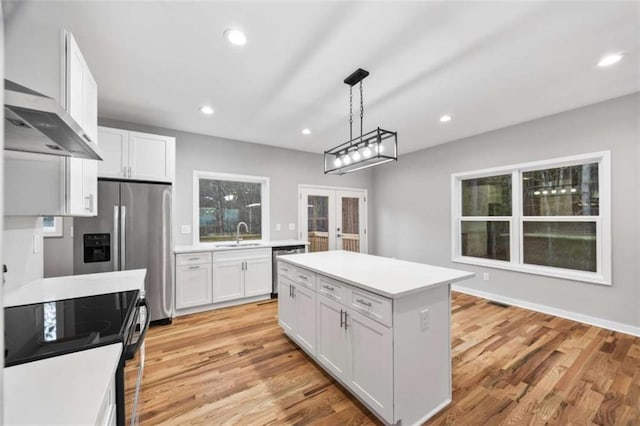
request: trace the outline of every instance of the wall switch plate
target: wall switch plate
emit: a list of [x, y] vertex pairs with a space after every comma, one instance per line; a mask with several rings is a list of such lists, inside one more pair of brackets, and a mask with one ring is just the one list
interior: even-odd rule
[[289, 226], [289, 230], [291, 231], [295, 231], [296, 228], [294, 223], [290, 223]]
[[190, 234], [191, 232], [191, 226], [189, 225], [181, 225], [181, 234]]
[[420, 323], [421, 331], [425, 331], [429, 329], [430, 324], [429, 317], [429, 309], [425, 309], [420, 311]]
[[280, 225], [279, 223], [275, 225], [275, 230], [277, 231], [281, 231], [281, 223]]
[[483, 275], [483, 280], [485, 281], [489, 281], [490, 277], [489, 272], [484, 272]]

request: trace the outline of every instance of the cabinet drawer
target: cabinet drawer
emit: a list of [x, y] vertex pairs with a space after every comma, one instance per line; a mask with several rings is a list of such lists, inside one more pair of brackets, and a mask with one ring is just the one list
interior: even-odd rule
[[392, 326], [392, 304], [391, 300], [356, 288], [353, 288], [351, 292], [349, 306], [364, 315], [390, 327]]
[[297, 275], [297, 268], [287, 263], [280, 261], [278, 263], [278, 272], [279, 276], [287, 278], [291, 280], [294, 280]]
[[200, 253], [192, 253], [176, 254], [176, 266], [194, 265], [203, 264], [208, 264], [212, 262], [212, 257], [210, 252], [204, 252]]
[[237, 259], [244, 260], [256, 258], [266, 258], [271, 259], [272, 256], [270, 248], [254, 248], [250, 249], [237, 249], [217, 251], [213, 252], [213, 258], [214, 262], [216, 261], [239, 260]]
[[317, 292], [343, 304], [347, 305], [347, 296], [349, 289], [343, 284], [338, 281], [332, 279], [318, 274], [317, 279]]
[[296, 268], [296, 273], [294, 278], [293, 278], [295, 282], [307, 287], [315, 291], [316, 287], [316, 274], [310, 271], [300, 268]]

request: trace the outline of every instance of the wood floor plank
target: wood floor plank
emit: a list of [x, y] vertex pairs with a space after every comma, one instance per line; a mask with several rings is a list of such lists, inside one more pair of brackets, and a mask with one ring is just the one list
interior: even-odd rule
[[[640, 338], [634, 337], [515, 307], [501, 307], [475, 297], [454, 292], [452, 299], [452, 329], [453, 401], [448, 407], [429, 421], [427, 425], [521, 425], [532, 424], [565, 425], [609, 425], [640, 426]], [[205, 424], [210, 425], [374, 425], [380, 423], [373, 415], [284, 335], [277, 323], [277, 300], [245, 305], [176, 318], [172, 325], [150, 328], [146, 342], [146, 362], [139, 408], [140, 423], [151, 425]], [[126, 374], [128, 407], [132, 398], [133, 372], [129, 367]]]

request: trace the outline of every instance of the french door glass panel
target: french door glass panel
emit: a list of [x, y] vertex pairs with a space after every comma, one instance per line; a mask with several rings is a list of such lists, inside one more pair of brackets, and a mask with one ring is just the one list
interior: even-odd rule
[[300, 217], [300, 238], [306, 238], [309, 243], [308, 252], [318, 252], [332, 250], [347, 250], [357, 252], [367, 252], [365, 231], [366, 227], [366, 220], [364, 202], [365, 191], [351, 191], [320, 188], [301, 188], [301, 203], [299, 211]]

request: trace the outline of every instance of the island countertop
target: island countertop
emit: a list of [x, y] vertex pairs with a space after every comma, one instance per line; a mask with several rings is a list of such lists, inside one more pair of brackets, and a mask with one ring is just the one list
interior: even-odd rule
[[410, 295], [429, 287], [452, 283], [474, 277], [474, 273], [465, 271], [406, 261], [346, 251], [329, 251], [310, 253], [279, 256], [279, 261], [283, 261], [350, 284], [355, 286], [392, 299]]

